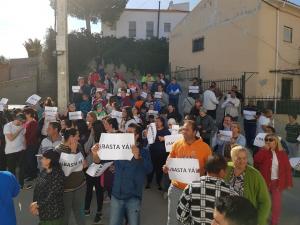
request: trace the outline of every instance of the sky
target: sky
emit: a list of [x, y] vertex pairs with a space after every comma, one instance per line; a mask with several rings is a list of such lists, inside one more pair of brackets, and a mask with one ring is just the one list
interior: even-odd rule
[[[3, 55], [7, 58], [17, 58], [28, 57], [25, 48], [23, 47], [23, 43], [30, 38], [37, 38], [43, 41], [46, 33], [47, 28], [54, 26], [54, 12], [49, 5], [49, 0], [1, 0], [0, 15], [0, 55]], [[126, 8], [158, 8], [158, 0], [129, 0]], [[79, 30], [86, 27], [84, 21], [69, 17], [68, 21], [69, 23], [69, 31], [75, 30]], [[190, 2], [191, 9], [198, 4], [202, 0], [173, 0], [174, 3], [186, 2]], [[92, 25], [92, 32], [100, 32], [101, 28], [101, 24]], [[170, 0], [161, 0], [161, 8], [167, 8]], [[300, 0], [291, 0], [294, 2], [300, 5]]]

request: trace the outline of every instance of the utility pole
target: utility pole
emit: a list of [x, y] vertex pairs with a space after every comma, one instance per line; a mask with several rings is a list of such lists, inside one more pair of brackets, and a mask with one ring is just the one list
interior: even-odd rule
[[56, 40], [56, 44], [57, 66], [57, 97], [58, 107], [60, 111], [66, 109], [69, 99], [69, 82], [68, 59], [68, 32], [67, 9], [67, 0], [57, 0], [56, 5], [56, 23], [57, 27]]
[[158, 14], [158, 18], [157, 31], [157, 38], [159, 38], [159, 35], [160, 31], [159, 33], [160, 25], [160, 13], [161, 9], [160, 11], [161, 1], [159, 1]]

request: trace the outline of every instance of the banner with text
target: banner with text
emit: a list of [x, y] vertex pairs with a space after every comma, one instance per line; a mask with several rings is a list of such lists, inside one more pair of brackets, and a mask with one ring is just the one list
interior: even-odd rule
[[82, 153], [73, 154], [61, 153], [60, 160], [61, 161], [59, 161], [62, 167], [63, 173], [64, 171], [65, 176], [68, 176], [73, 172], [81, 171], [83, 168], [83, 162], [84, 158], [82, 154]]
[[173, 144], [177, 141], [183, 139], [183, 135], [181, 134], [176, 134], [172, 135], [168, 135], [164, 137], [165, 139], [165, 144], [166, 152], [171, 152]]
[[99, 164], [92, 163], [89, 167], [86, 172], [89, 176], [94, 177], [98, 177], [102, 175], [113, 163], [114, 162], [107, 162], [109, 163]]

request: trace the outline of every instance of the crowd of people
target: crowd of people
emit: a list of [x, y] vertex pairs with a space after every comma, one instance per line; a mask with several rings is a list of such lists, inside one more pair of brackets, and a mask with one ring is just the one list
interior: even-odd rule
[[[278, 225], [280, 220], [282, 191], [292, 187], [292, 169], [288, 158], [299, 156], [299, 144], [300, 126], [296, 121], [297, 115], [289, 115], [285, 138], [278, 137], [274, 128], [272, 112], [269, 108], [259, 112], [253, 101], [245, 101], [244, 97], [234, 85], [228, 93], [222, 93], [214, 81], [207, 90], [203, 90], [199, 79], [194, 78], [191, 84], [197, 91], [189, 91], [186, 97], [181, 86], [174, 77], [169, 81], [162, 73], [155, 77], [149, 74], [139, 79], [135, 77], [126, 81], [121, 74], [106, 74], [102, 72], [78, 78], [78, 84], [74, 86], [71, 100], [66, 111], [50, 117], [45, 114], [45, 107], [55, 107], [53, 100], [49, 97], [35, 105], [28, 105], [21, 109], [7, 110], [5, 106], [0, 114], [0, 217], [3, 225], [15, 225], [16, 221], [12, 199], [18, 195], [20, 189], [34, 189], [30, 211], [34, 215], [39, 217], [41, 225], [69, 225], [72, 212], [77, 225], [85, 225], [86, 216], [94, 215], [94, 224], [101, 224], [103, 220], [102, 210], [104, 201], [110, 201], [110, 225], [140, 225], [143, 190], [153, 188], [153, 177], [158, 189], [168, 201], [168, 210], [167, 225], [189, 224], [272, 225]], [[103, 133], [117, 134], [129, 133], [134, 135], [135, 143], [131, 148], [133, 156], [131, 160], [115, 160], [101, 176], [93, 177], [85, 172], [93, 164], [107, 163], [106, 159], [101, 161], [99, 141]], [[189, 184], [169, 179], [168, 160], [175, 158], [193, 158], [199, 161], [199, 180]], [[82, 166], [68, 174], [62, 170], [62, 163], [68, 163], [66, 159], [78, 156]], [[165, 136], [176, 133], [182, 134], [182, 138], [173, 144], [171, 152], [166, 151]], [[153, 143], [148, 142], [149, 125], [154, 123], [157, 131]], [[91, 210], [91, 203], [95, 189], [97, 208]], [[261, 146], [255, 144], [256, 136], [264, 134]], [[81, 111], [80, 119], [70, 119], [71, 113]], [[173, 129], [177, 125], [181, 126], [179, 130]], [[217, 110], [223, 110], [221, 117]]]

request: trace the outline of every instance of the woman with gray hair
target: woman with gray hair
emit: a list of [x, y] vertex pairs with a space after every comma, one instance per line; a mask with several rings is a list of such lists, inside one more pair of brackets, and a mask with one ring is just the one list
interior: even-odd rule
[[271, 202], [268, 190], [265, 182], [259, 171], [253, 167], [248, 165], [248, 159], [247, 148], [240, 146], [236, 146], [231, 149], [231, 156], [232, 162], [228, 162], [227, 174], [225, 179], [234, 189], [239, 195], [244, 197], [248, 199], [256, 208], [258, 212], [258, 217], [259, 225], [266, 225], [270, 212], [271, 206]]

